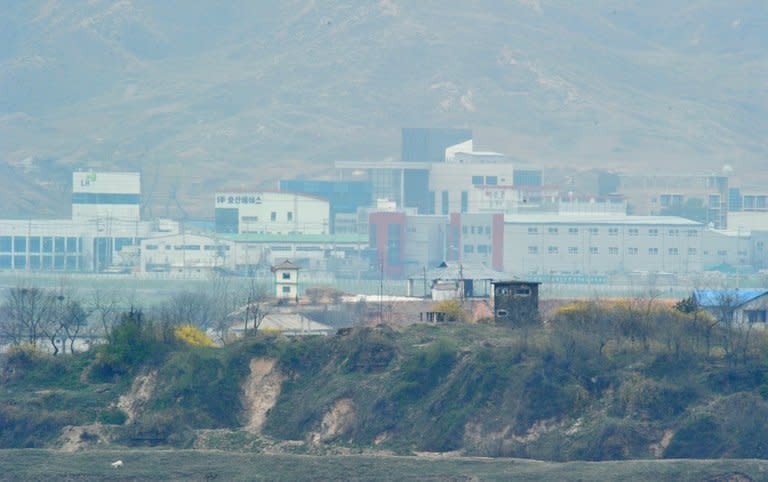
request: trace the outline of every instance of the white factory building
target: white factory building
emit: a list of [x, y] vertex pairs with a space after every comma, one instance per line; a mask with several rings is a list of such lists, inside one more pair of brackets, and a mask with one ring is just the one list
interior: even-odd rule
[[236, 234], [258, 233], [283, 234], [297, 233], [308, 234], [329, 234], [330, 208], [326, 199], [304, 194], [275, 191], [241, 192], [227, 191], [216, 193], [215, 210], [216, 232]]
[[74, 271], [97, 272], [129, 270], [139, 261], [139, 241], [149, 237], [177, 232], [178, 227], [174, 222], [148, 222], [140, 220], [140, 174], [135, 172], [109, 173], [84, 171], [73, 173], [72, 219], [47, 220], [43, 219], [0, 220], [0, 270], [31, 271]]
[[139, 172], [105, 172], [83, 171], [73, 173], [72, 200], [72, 221], [79, 222], [118, 220], [124, 223], [136, 222], [140, 220], [141, 177]]
[[233, 273], [246, 274], [275, 265], [288, 259], [295, 260], [303, 266], [317, 270], [352, 268], [361, 269], [353, 263], [360, 258], [360, 254], [367, 246], [367, 238], [354, 234], [325, 235], [275, 234], [225, 234], [205, 235], [185, 233], [143, 239], [141, 243], [139, 270], [143, 272], [170, 273], [177, 275], [188, 274], [192, 276], [216, 270]]
[[193, 273], [209, 272], [217, 268], [232, 271], [234, 267], [235, 242], [225, 240], [210, 236], [182, 233], [151, 238], [142, 240], [140, 244], [140, 272]]
[[532, 216], [504, 216], [504, 269], [515, 272], [547, 274], [556, 273], [615, 273], [639, 271], [652, 272], [693, 273], [702, 271], [702, 257], [704, 253], [704, 224], [682, 218], [669, 216], [536, 215]]

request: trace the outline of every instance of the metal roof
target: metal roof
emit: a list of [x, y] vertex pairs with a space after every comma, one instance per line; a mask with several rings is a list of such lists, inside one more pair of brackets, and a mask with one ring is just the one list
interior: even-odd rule
[[[503, 273], [488, 268], [482, 265], [471, 265], [456, 263], [443, 262], [437, 267], [426, 271], [426, 278], [430, 280], [459, 280], [463, 279], [470, 280], [491, 280], [499, 278]], [[423, 275], [417, 274], [410, 279], [423, 279]]]
[[221, 238], [237, 242], [296, 243], [306, 243], [329, 244], [341, 243], [348, 244], [367, 244], [369, 240], [367, 235], [362, 235], [353, 233], [337, 234], [302, 234], [294, 233], [288, 234], [266, 233], [257, 233], [225, 234], [221, 233], [216, 235]]
[[768, 290], [752, 289], [748, 290], [732, 289], [725, 289], [721, 290], [694, 290], [694, 296], [701, 307], [715, 307], [729, 305], [736, 307], [742, 305], [763, 295], [768, 294]]
[[274, 266], [274, 269], [300, 269], [300, 266], [294, 263], [289, 260], [286, 260]]

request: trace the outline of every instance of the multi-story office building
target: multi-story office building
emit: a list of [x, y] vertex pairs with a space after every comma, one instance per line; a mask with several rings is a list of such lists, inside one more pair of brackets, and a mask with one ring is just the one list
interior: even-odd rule
[[634, 215], [684, 215], [718, 229], [727, 228], [727, 216], [729, 204], [729, 196], [728, 177], [719, 175], [619, 175], [618, 193], [626, 197]]
[[504, 270], [503, 260], [504, 244], [504, 215], [500, 213], [471, 213], [467, 214], [453, 213], [450, 217], [450, 225], [447, 251], [448, 255], [447, 260], [454, 261], [469, 265], [482, 266], [500, 271]]

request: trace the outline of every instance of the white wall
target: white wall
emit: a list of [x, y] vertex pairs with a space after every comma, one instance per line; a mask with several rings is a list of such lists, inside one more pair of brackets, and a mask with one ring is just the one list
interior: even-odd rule
[[768, 231], [768, 212], [750, 211], [745, 211], [741, 212], [728, 212], [728, 228], [731, 230], [738, 230], [741, 226], [744, 231]]
[[146, 239], [141, 242], [140, 267], [142, 272], [148, 271], [148, 266], [167, 266], [170, 271], [187, 271], [191, 269], [209, 270], [215, 267], [234, 269], [234, 243], [232, 242], [205, 236], [186, 234], [177, 235]]
[[426, 266], [428, 269], [435, 266], [445, 260], [445, 244], [448, 226], [448, 220], [447, 216], [427, 215], [406, 216], [405, 221], [404, 258], [406, 265], [406, 275], [418, 273]]
[[216, 208], [236, 208], [239, 212], [239, 233], [271, 233], [284, 234], [291, 233], [314, 234], [325, 234], [329, 232], [330, 207], [328, 201], [317, 197], [285, 192], [218, 192], [216, 196]]
[[702, 262], [705, 269], [719, 265], [726, 264], [733, 266], [748, 264], [751, 258], [750, 254], [752, 249], [751, 234], [746, 230], [741, 232], [737, 231], [705, 230], [703, 238], [703, 253]]
[[[462, 191], [467, 192], [468, 200], [471, 192], [477, 189], [472, 181], [474, 176], [483, 176], [483, 185], [488, 176], [495, 176], [498, 186], [511, 186], [513, 181], [513, 164], [475, 163], [464, 164], [458, 163], [445, 164], [433, 164], [429, 175], [429, 190], [434, 193], [436, 214], [461, 212], [461, 201]], [[473, 195], [469, 203], [467, 212], [477, 212], [482, 206], [477, 204], [478, 198]], [[443, 191], [448, 191], [448, 211], [443, 210]]]
[[137, 197], [137, 201], [117, 204], [109, 203], [78, 203], [73, 200], [72, 209], [72, 219], [76, 221], [86, 221], [94, 219], [100, 219], [105, 220], [109, 218], [127, 221], [139, 221], [140, 207], [141, 182], [140, 173], [134, 172], [73, 172], [73, 198], [79, 194], [90, 195], [104, 194], [109, 195], [129, 195]]
[[590, 221], [586, 216], [569, 216], [541, 218], [531, 215], [528, 220], [521, 216], [505, 220], [504, 245], [504, 266], [506, 270], [519, 273], [536, 272], [604, 273], [637, 271], [687, 273], [702, 271], [702, 225], [682, 219], [680, 224], [667, 224], [651, 221], [641, 222], [643, 217], [626, 217], [625, 221], [594, 218]]

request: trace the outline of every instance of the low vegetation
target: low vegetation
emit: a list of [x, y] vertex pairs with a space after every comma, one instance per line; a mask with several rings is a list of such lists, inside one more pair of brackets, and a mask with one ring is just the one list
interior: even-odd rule
[[[63, 427], [96, 423], [112, 426], [111, 445], [193, 447], [226, 442], [229, 449], [260, 451], [266, 446], [297, 453], [339, 453], [370, 450], [398, 454], [457, 451], [466, 455], [534, 458], [554, 461], [671, 458], [768, 458], [768, 384], [765, 377], [767, 343], [762, 333], [735, 336], [719, 327], [709, 316], [697, 310], [663, 305], [652, 300], [635, 300], [618, 303], [585, 302], [561, 307], [545, 325], [516, 328], [458, 323], [415, 325], [396, 331], [385, 326], [346, 330], [333, 337], [289, 337], [263, 332], [217, 348], [198, 331], [155, 323], [135, 311], [126, 313], [110, 331], [109, 342], [89, 352], [53, 357], [24, 344], [12, 350], [4, 360], [0, 393], [0, 447], [57, 447]], [[280, 374], [274, 404], [260, 409], [265, 416], [258, 433], [243, 435], [248, 424], [243, 393], [253, 359], [266, 360]], [[157, 380], [150, 388], [136, 382], [141, 378]], [[135, 395], [129, 411], [125, 394]]]

